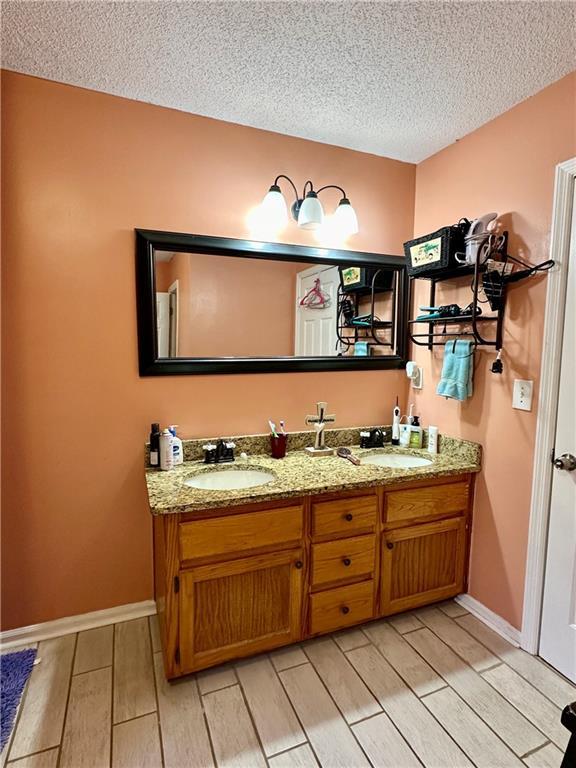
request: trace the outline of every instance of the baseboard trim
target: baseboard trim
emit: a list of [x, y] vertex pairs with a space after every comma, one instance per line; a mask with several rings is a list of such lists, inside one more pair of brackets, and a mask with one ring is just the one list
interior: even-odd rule
[[0, 632], [0, 643], [2, 650], [24, 644], [29, 644], [56, 637], [103, 626], [148, 616], [156, 613], [156, 603], [152, 600], [118, 606], [111, 608], [73, 616], [66, 617], [42, 623]]
[[454, 600], [461, 605], [490, 628], [499, 634], [515, 646], [520, 647], [521, 632], [510, 624], [504, 619], [468, 594], [460, 594]]

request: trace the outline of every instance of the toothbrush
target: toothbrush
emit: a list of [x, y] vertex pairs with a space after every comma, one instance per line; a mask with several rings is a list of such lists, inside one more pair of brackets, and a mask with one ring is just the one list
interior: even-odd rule
[[276, 438], [278, 437], [275, 424], [270, 420], [268, 421], [272, 435]]
[[284, 420], [280, 420], [280, 426], [281, 434], [284, 435], [286, 434], [285, 428], [285, 424]]
[[398, 403], [398, 396], [396, 399], [396, 404], [393, 410], [392, 436], [391, 440], [391, 444], [396, 446], [399, 445], [399, 438], [400, 434], [399, 429], [401, 412]]

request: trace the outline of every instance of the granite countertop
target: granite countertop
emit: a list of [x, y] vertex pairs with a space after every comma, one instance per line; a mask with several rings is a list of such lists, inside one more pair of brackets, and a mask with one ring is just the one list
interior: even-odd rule
[[[239, 458], [233, 463], [206, 466], [201, 460], [188, 461], [170, 471], [146, 470], [146, 477], [150, 507], [153, 514], [183, 513], [212, 508], [233, 506], [249, 502], [266, 501], [380, 485], [394, 484], [481, 471], [481, 446], [475, 443], [442, 436], [439, 454], [431, 454], [425, 449], [412, 449], [388, 446], [378, 449], [362, 449], [351, 445], [353, 453], [359, 457], [377, 453], [401, 453], [424, 457], [433, 461], [430, 465], [408, 469], [363, 465], [357, 466], [337, 456], [313, 457], [302, 450], [289, 451], [284, 459], [276, 460], [265, 454], [250, 455], [245, 461]], [[237, 490], [201, 490], [184, 485], [185, 480], [200, 473], [248, 469], [260, 469], [272, 473], [276, 479], [260, 486]]]

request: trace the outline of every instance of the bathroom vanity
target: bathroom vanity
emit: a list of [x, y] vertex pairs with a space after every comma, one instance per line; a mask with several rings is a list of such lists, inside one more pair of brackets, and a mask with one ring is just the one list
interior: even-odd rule
[[184, 487], [185, 477], [204, 470], [196, 463], [186, 464], [175, 473], [147, 473], [154, 524], [155, 585], [166, 675], [173, 678], [229, 660], [250, 655], [448, 598], [465, 591], [475, 472], [479, 471], [480, 449], [475, 455], [469, 442], [462, 451], [437, 456], [429, 467], [393, 470], [367, 466], [355, 467], [339, 458], [313, 459], [298, 451], [278, 462], [259, 455], [250, 460], [250, 465], [274, 472], [276, 482], [246, 491], [199, 491]]

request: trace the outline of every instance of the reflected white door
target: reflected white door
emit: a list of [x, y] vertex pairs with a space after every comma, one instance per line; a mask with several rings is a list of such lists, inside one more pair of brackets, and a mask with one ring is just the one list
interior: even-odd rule
[[[295, 356], [335, 356], [337, 352], [337, 334], [336, 330], [337, 314], [337, 296], [339, 281], [339, 273], [338, 268], [333, 266], [323, 267], [314, 266], [297, 274], [296, 278], [295, 339]], [[330, 302], [327, 307], [320, 309], [312, 309], [300, 306], [300, 301], [313, 286], [318, 277], [321, 282], [321, 289], [324, 294], [330, 297]]]
[[[546, 661], [576, 683], [576, 470], [555, 468], [553, 474], [540, 645], [540, 654]], [[566, 303], [555, 446], [555, 458], [568, 453], [576, 457], [576, 407], [575, 403], [576, 381], [576, 196], [573, 207], [570, 257], [568, 271]]]
[[165, 358], [169, 357], [170, 327], [170, 300], [169, 293], [165, 292], [156, 292], [156, 299], [157, 334], [158, 352], [159, 358]]

